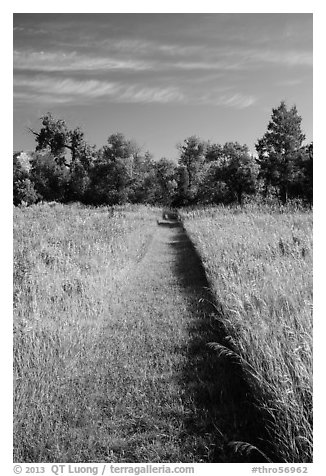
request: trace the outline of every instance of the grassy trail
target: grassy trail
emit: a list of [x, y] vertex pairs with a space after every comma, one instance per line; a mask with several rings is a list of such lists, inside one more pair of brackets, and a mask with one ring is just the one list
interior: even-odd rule
[[[194, 258], [189, 250], [189, 244], [182, 229], [177, 227], [159, 226], [139, 262], [129, 276], [122, 293], [125, 298], [121, 303], [121, 313], [117, 309], [116, 314], [121, 316], [124, 337], [116, 342], [119, 361], [124, 363], [127, 370], [119, 391], [119, 396], [123, 403], [115, 417], [117, 424], [117, 433], [121, 434], [121, 422], [124, 426], [123, 435], [116, 444], [115, 458], [121, 461], [202, 461], [210, 459], [212, 443], [210, 436], [203, 431], [193, 431], [195, 424], [202, 425], [205, 430], [205, 416], [198, 413], [193, 391], [189, 391], [189, 383], [185, 379], [185, 369], [189, 362], [189, 337], [192, 321], [198, 318], [193, 306], [202, 296], [203, 277], [193, 263]], [[187, 263], [186, 270], [181, 263]], [[197, 383], [192, 382], [193, 390]]]
[[225, 443], [235, 439], [246, 439], [252, 431], [248, 418], [247, 400], [244, 396], [245, 388], [239, 386], [238, 376], [229, 374], [234, 370], [225, 367], [225, 362], [218, 360], [206, 345], [211, 340], [216, 341], [217, 334], [216, 323], [209, 317], [213, 310], [208, 301], [207, 281], [199, 259], [182, 227], [159, 226], [143, 257], [128, 278], [123, 294], [126, 298], [121, 303], [120, 324], [123, 329], [116, 343], [118, 365], [124, 364], [125, 374], [116, 397], [120, 399], [121, 405], [116, 407], [115, 421], [117, 438], [113, 446], [114, 430], [109, 448], [114, 449], [112, 456], [117, 461], [139, 462], [144, 461], [177, 462], [224, 462], [237, 461], [236, 456]]
[[182, 226], [175, 222], [156, 225], [157, 211], [124, 212], [105, 210], [89, 213], [88, 209], [44, 208], [20, 211], [17, 217], [16, 245], [15, 372], [14, 461], [21, 462], [236, 462], [264, 461], [261, 455], [251, 451], [249, 455], [237, 453], [228, 443], [240, 440], [255, 445], [262, 449], [263, 425], [250, 402], [250, 393], [242, 378], [240, 366], [221, 356], [208, 346], [209, 342], [227, 343], [224, 327], [217, 320], [201, 261]]

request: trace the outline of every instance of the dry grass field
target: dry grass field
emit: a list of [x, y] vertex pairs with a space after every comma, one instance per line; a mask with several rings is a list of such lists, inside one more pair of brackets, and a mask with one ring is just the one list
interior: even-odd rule
[[243, 209], [231, 209], [220, 207], [183, 212], [184, 224], [202, 259], [214, 297], [220, 322], [224, 329], [226, 337], [223, 343], [211, 344], [219, 355], [236, 363], [243, 369], [263, 418], [262, 424], [266, 425], [269, 435], [269, 450], [278, 461], [297, 462], [307, 462], [312, 460], [312, 212], [286, 210], [281, 211], [254, 207]]
[[180, 223], [160, 223], [161, 210], [143, 206], [126, 206], [91, 208], [80, 205], [40, 204], [14, 209], [14, 461], [21, 462], [245, 462], [253, 461], [309, 462], [312, 456], [312, 216], [310, 212], [215, 208], [182, 211], [185, 231]]
[[[101, 423], [103, 412], [111, 410], [105, 408], [106, 387], [121, 385], [124, 370], [116, 355], [117, 348], [114, 344], [121, 322], [117, 323], [114, 335], [110, 334], [118, 318], [117, 311], [121, 297], [121, 287], [125, 286], [131, 269], [144, 252], [155, 226], [155, 216], [153, 211], [144, 207], [136, 210], [115, 208], [88, 209], [79, 205], [67, 206], [56, 204], [52, 206], [45, 204], [22, 209], [16, 208], [14, 214], [14, 367], [15, 389], [14, 412], [14, 452], [16, 461], [85, 461], [96, 457], [102, 436]], [[97, 434], [93, 430], [98, 423]]]

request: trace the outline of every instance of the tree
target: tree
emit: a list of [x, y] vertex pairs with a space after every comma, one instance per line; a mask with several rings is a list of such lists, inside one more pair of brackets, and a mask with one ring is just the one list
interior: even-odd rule
[[185, 167], [187, 175], [187, 188], [185, 191], [185, 200], [192, 201], [195, 199], [200, 181], [201, 173], [200, 175], [201, 167], [204, 163], [205, 143], [196, 136], [191, 136], [184, 140], [183, 144], [177, 146], [180, 152], [179, 165]]
[[25, 179], [15, 182], [14, 187], [14, 205], [19, 205], [24, 203], [27, 205], [31, 205], [37, 202], [40, 198], [39, 194], [36, 191], [34, 185], [29, 178], [25, 178]]
[[66, 124], [64, 120], [55, 120], [50, 112], [41, 117], [43, 127], [41, 128], [40, 132], [37, 132], [32, 129], [28, 129], [36, 136], [37, 147], [36, 145], [36, 151], [49, 150], [59, 163], [65, 163], [65, 149], [72, 151], [72, 147], [70, 143], [70, 135]]
[[177, 185], [176, 178], [176, 165], [173, 161], [163, 157], [154, 165], [155, 174], [157, 186], [156, 189], [156, 202], [167, 206], [171, 205]]
[[91, 181], [90, 174], [98, 155], [95, 146], [90, 146], [85, 141], [81, 141], [74, 149], [74, 159], [70, 163], [69, 168], [70, 176], [67, 194], [67, 199], [75, 201], [89, 202], [90, 198], [90, 187]]
[[125, 138], [124, 134], [120, 133], [116, 133], [109, 136], [107, 143], [99, 152], [99, 157], [95, 162], [91, 172], [91, 191], [94, 203], [99, 203], [116, 204], [125, 203], [128, 199], [131, 190], [133, 171], [133, 162], [135, 157], [140, 153], [140, 149], [134, 141], [130, 141]]
[[255, 194], [259, 167], [254, 159], [250, 154], [247, 145], [241, 145], [237, 142], [229, 142], [224, 145], [222, 155], [223, 159], [219, 172], [223, 181], [225, 182], [229, 189], [231, 195], [235, 197], [239, 204], [242, 204], [244, 194]]
[[215, 143], [211, 144], [212, 143], [208, 143], [206, 147], [205, 156], [205, 161], [208, 162], [214, 162], [218, 160], [223, 154], [223, 146], [219, 144]]
[[108, 138], [107, 143], [103, 148], [103, 153], [107, 160], [111, 160], [114, 161], [118, 159], [126, 159], [138, 157], [136, 156], [140, 154], [141, 149], [138, 145], [134, 140], [128, 140], [122, 132], [112, 133]]
[[30, 205], [38, 201], [39, 197], [30, 178], [29, 169], [30, 171], [30, 163], [27, 167], [23, 165], [20, 159], [20, 154], [14, 154], [13, 161], [13, 201], [15, 206], [22, 204], [23, 202]]
[[[90, 167], [90, 159], [95, 154], [90, 154], [90, 150], [94, 151], [94, 148], [90, 147], [85, 140], [83, 131], [78, 127], [73, 130], [69, 130], [64, 120], [58, 119], [54, 119], [51, 113], [48, 113], [41, 117], [43, 127], [41, 128], [40, 132], [29, 129], [36, 137], [37, 146], [36, 147], [36, 151], [42, 151], [46, 150], [50, 152], [59, 164], [63, 164], [67, 167], [70, 167], [75, 160], [79, 160], [85, 168]], [[70, 157], [65, 156], [69, 150]]]
[[155, 202], [154, 196], [155, 192], [155, 163], [153, 159], [153, 155], [148, 151], [143, 155], [137, 153], [134, 155], [131, 180], [128, 193], [128, 200], [134, 203], [151, 203]]
[[298, 152], [295, 163], [296, 163], [296, 169], [295, 180], [292, 187], [291, 191], [293, 196], [299, 197], [307, 201], [311, 206], [313, 202], [313, 143], [309, 143], [311, 144], [301, 147]]
[[218, 144], [208, 144], [206, 151], [203, 171], [205, 171], [200, 187], [199, 196], [200, 201], [207, 203], [230, 203], [236, 201], [241, 205], [245, 194], [255, 194], [257, 186], [257, 179], [259, 167], [254, 159], [250, 154], [247, 145], [242, 145], [237, 142], [227, 142], [223, 146]]
[[[34, 177], [37, 182], [37, 188], [42, 190], [43, 199], [44, 197], [56, 195], [66, 200], [85, 200], [90, 182], [89, 173], [94, 161], [96, 154], [95, 148], [88, 145], [85, 140], [83, 131], [78, 127], [73, 130], [69, 130], [64, 120], [54, 118], [50, 112], [41, 117], [42, 122], [42, 126], [39, 132], [29, 129], [35, 135], [37, 144], [36, 151], [44, 153], [42, 159], [40, 155], [34, 165]], [[64, 195], [58, 190], [55, 192], [53, 187], [55, 183], [58, 188], [64, 185]], [[46, 191], [46, 186], [51, 184], [51, 190]], [[51, 180], [50, 173], [55, 173]], [[57, 162], [57, 167], [51, 161]]]
[[178, 165], [176, 169], [176, 175], [175, 173], [177, 186], [173, 199], [172, 204], [175, 208], [183, 205], [188, 205], [191, 199], [189, 192], [189, 177], [188, 172], [186, 166], [182, 165]]
[[31, 163], [32, 165], [30, 173], [30, 176], [36, 190], [36, 191], [43, 200], [50, 200], [65, 201], [70, 178], [69, 170], [64, 164], [57, 161], [55, 156], [49, 151], [42, 151], [35, 154]]
[[261, 168], [261, 175], [265, 182], [266, 192], [270, 185], [277, 187], [282, 202], [286, 203], [288, 196], [290, 187], [294, 177], [295, 163], [295, 159], [305, 137], [301, 129], [302, 118], [298, 114], [296, 107], [295, 105], [289, 110], [283, 100], [279, 107], [272, 110], [272, 115], [265, 134], [256, 144], [256, 149], [259, 155], [258, 162]]

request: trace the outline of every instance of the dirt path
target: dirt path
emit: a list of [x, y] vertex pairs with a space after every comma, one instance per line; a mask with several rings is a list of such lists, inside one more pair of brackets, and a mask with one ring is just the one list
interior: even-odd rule
[[250, 460], [237, 457], [226, 443], [235, 440], [249, 438], [252, 431], [245, 395], [246, 388], [240, 385], [238, 377], [227, 364], [216, 357], [206, 343], [218, 340], [221, 331], [212, 315], [214, 310], [209, 302], [211, 298], [208, 289], [208, 284], [199, 258], [184, 230], [178, 223], [171, 222], [158, 227], [137, 265], [129, 276], [123, 292], [129, 297], [121, 302], [121, 319], [128, 335], [125, 343], [118, 342], [120, 359], [132, 361], [133, 373], [126, 376], [126, 391], [121, 398], [124, 403], [117, 417], [125, 426], [124, 432], [130, 435], [126, 440], [125, 449], [118, 457], [119, 461], [202, 462], [233, 462]]

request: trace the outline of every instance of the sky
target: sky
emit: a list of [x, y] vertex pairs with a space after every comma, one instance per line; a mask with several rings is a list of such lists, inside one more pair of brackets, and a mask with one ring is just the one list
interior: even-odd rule
[[236, 141], [248, 145], [251, 152], [255, 154], [255, 143], [265, 132], [273, 109], [284, 99], [289, 107], [295, 104], [302, 119], [302, 128], [309, 143], [313, 138], [313, 88], [312, 65], [313, 27], [312, 14], [302, 13], [186, 14], [39, 14], [14, 14], [13, 29], [14, 98], [13, 117], [13, 149], [29, 151], [35, 149], [35, 140], [27, 127], [41, 128], [40, 117], [49, 111], [57, 118], [64, 119], [70, 128], [81, 126], [89, 143], [102, 147], [111, 133], [121, 132], [152, 153], [156, 159], [163, 157], [175, 159], [179, 156], [176, 145], [191, 135], [222, 144], [228, 141]]

